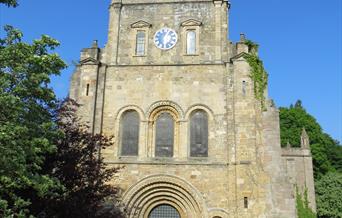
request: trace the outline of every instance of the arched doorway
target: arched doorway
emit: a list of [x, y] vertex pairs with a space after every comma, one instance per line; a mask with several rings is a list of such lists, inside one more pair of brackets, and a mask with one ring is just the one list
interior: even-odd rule
[[170, 205], [166, 204], [162, 204], [153, 208], [150, 213], [148, 217], [149, 218], [181, 218], [179, 213], [177, 209]]
[[[164, 218], [202, 218], [207, 217], [207, 211], [204, 205], [203, 199], [197, 190], [187, 182], [175, 176], [165, 175], [152, 175], [141, 180], [136, 184], [132, 185], [125, 193], [123, 196], [123, 203], [125, 204], [128, 218]], [[167, 216], [156, 215], [154, 214], [167, 214]]]

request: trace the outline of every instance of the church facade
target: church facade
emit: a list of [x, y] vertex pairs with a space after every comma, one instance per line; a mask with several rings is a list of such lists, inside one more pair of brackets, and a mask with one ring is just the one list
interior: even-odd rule
[[291, 218], [296, 217], [295, 198], [295, 184], [301, 189], [307, 188], [311, 207], [315, 209], [312, 161], [309, 146], [309, 140], [304, 129], [302, 135], [302, 144], [300, 148], [280, 148], [279, 113], [264, 89], [265, 102], [261, 102], [255, 92], [255, 83], [251, 76], [252, 69], [245, 57], [252, 52], [244, 36], [236, 43], [232, 43], [227, 37], [229, 33], [229, 17], [230, 3], [226, 0], [112, 0], [109, 10], [110, 14], [108, 40], [105, 48], [99, 48], [96, 41], [91, 47], [82, 50], [80, 61], [71, 79], [70, 96], [81, 105], [78, 112], [82, 120], [90, 125], [90, 131], [95, 134], [99, 133], [114, 137], [112, 147], [102, 150], [101, 154], [110, 167], [123, 167], [117, 178], [113, 179], [113, 183], [122, 189], [122, 201], [126, 208], [128, 217], [159, 218], [167, 217], [196, 218], [239, 218], [244, 217]]

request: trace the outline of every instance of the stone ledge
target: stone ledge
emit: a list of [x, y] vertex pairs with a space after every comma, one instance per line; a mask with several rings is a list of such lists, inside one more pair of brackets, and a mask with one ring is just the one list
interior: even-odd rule
[[194, 3], [211, 2], [215, 2], [212, 0], [121, 0], [121, 4], [126, 5], [143, 4], [157, 4], [174, 3]]
[[310, 157], [312, 156], [310, 151], [309, 149], [297, 148], [282, 148], [281, 153], [282, 156], [284, 157], [288, 156], [301, 157]]
[[311, 155], [297, 154], [283, 154], [280, 156], [285, 157], [313, 157]]
[[129, 160], [121, 160], [116, 161], [105, 161], [106, 164], [130, 164], [149, 165], [195, 165], [214, 166], [226, 166], [230, 165], [228, 163], [220, 162], [196, 162], [192, 160], [191, 162], [189, 161], [173, 161], [169, 160], [157, 161], [158, 160], [151, 161], [147, 161]]
[[220, 66], [225, 66], [225, 63], [216, 63], [212, 62], [212, 63], [188, 63], [170, 64], [138, 64], [116, 64], [118, 65], [113, 64], [109, 64], [101, 63], [109, 67], [161, 67], [166, 66], [164, 67], [177, 66], [175, 67], [182, 66], [213, 66], [211, 65]]

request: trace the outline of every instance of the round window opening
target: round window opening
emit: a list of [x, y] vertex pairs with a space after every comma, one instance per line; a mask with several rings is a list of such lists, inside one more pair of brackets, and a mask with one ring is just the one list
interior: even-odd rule
[[166, 204], [161, 204], [163, 205], [159, 205], [154, 208], [153, 208], [148, 217], [151, 218], [180, 218], [180, 216], [179, 212], [175, 208], [171, 206]]

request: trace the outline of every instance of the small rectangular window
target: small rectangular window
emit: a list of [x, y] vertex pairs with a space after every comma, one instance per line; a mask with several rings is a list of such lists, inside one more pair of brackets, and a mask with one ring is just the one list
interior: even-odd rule
[[244, 197], [244, 208], [248, 208], [248, 197]]
[[89, 94], [89, 91], [90, 85], [89, 82], [86, 86], [86, 96], [90, 95]]
[[136, 37], [136, 55], [140, 56], [145, 55], [145, 32], [143, 31], [138, 31]]
[[187, 39], [186, 50], [188, 55], [192, 55], [196, 54], [196, 34], [195, 30], [191, 30], [187, 32]]
[[244, 97], [246, 94], [246, 81], [242, 81], [242, 91]]

